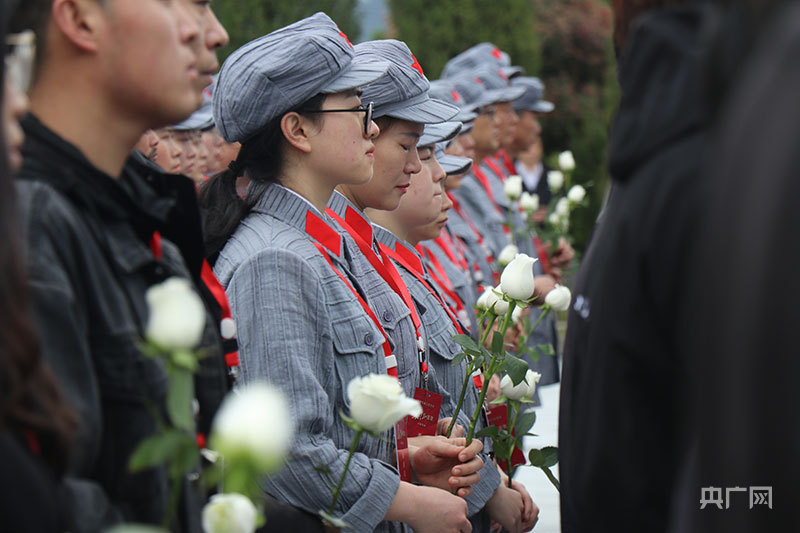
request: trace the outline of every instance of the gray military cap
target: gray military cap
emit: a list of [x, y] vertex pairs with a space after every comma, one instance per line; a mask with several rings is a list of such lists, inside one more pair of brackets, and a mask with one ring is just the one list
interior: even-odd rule
[[173, 126], [172, 129], [176, 131], [207, 130], [215, 126], [213, 115], [213, 106], [212, 99], [204, 91], [203, 96], [203, 102], [200, 108], [182, 122]]
[[328, 16], [321, 12], [247, 43], [232, 53], [222, 66], [214, 90], [214, 119], [223, 137], [229, 142], [246, 140], [259, 132], [272, 120], [321, 93], [330, 94], [354, 89], [374, 81], [386, 71], [388, 64], [379, 62], [353, 63], [354, 51], [347, 37]]
[[375, 61], [387, 62], [389, 66], [385, 74], [376, 80], [362, 87], [362, 102], [374, 102], [373, 119], [385, 116], [423, 124], [443, 122], [452, 118], [458, 113], [458, 108], [446, 102], [431, 98], [429, 94], [430, 84], [418, 62], [405, 43], [391, 39], [366, 42], [356, 45], [354, 63], [367, 63]]
[[441, 79], [430, 82], [430, 89], [429, 93], [431, 97], [447, 102], [458, 107], [460, 112], [452, 119], [466, 124], [472, 122], [478, 115], [468, 108], [467, 102], [458, 90], [452, 80]]
[[552, 111], [555, 107], [553, 103], [542, 99], [544, 90], [544, 85], [540, 79], [535, 77], [519, 77], [512, 80], [512, 86], [517, 87], [523, 87], [525, 91], [522, 96], [513, 102], [513, 106], [516, 111], [530, 111], [546, 113]]
[[462, 123], [453, 121], [433, 124], [426, 124], [424, 131], [416, 145], [419, 147], [429, 146], [439, 142], [446, 142], [451, 140], [457, 136], [461, 131]]
[[472, 76], [474, 81], [483, 85], [492, 101], [496, 103], [503, 102], [511, 102], [522, 96], [525, 91], [522, 87], [510, 87], [508, 77], [497, 67], [481, 67], [470, 74], [466, 74], [465, 77]]
[[452, 155], [445, 153], [446, 143], [437, 143], [434, 150], [436, 159], [442, 167], [447, 175], [458, 175], [467, 173], [470, 169], [472, 167], [473, 161], [469, 158]]
[[462, 52], [448, 61], [445, 66], [441, 74], [441, 78], [447, 78], [460, 77], [466, 72], [471, 72], [480, 67], [486, 66], [501, 69], [506, 77], [512, 77], [523, 73], [522, 67], [512, 66], [508, 54], [502, 51], [492, 43], [485, 42], [476, 45]]

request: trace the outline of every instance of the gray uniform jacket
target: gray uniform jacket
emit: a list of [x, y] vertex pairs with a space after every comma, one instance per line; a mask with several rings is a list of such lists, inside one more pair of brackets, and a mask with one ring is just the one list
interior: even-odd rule
[[[452, 339], [457, 333], [449, 316], [433, 294], [402, 264], [397, 263], [398, 268], [410, 291], [415, 303], [418, 307], [426, 332], [429, 350], [429, 364], [435, 368], [437, 378], [453, 399], [458, 398], [466, 373], [466, 365], [463, 361], [454, 367], [451, 360], [462, 350]], [[500, 477], [496, 467], [488, 454], [491, 442], [487, 439], [484, 443], [484, 451], [482, 455], [486, 465], [480, 470], [481, 480], [473, 486], [473, 491], [467, 499], [470, 515], [477, 513], [484, 507], [499, 485]], [[478, 394], [474, 386], [469, 386], [458, 420], [466, 429], [478, 403]], [[413, 252], [412, 248], [402, 243], [390, 232], [384, 228], [375, 225], [375, 237], [381, 243], [394, 250], [398, 246], [404, 246]], [[479, 418], [476, 432], [486, 426], [485, 414]], [[443, 417], [452, 416], [453, 412], [445, 413], [443, 401]], [[432, 287], [432, 281], [428, 279], [428, 285]], [[483, 515], [481, 522], [486, 521]]]
[[[485, 241], [481, 243], [470, 224], [462, 216], [460, 210], [454, 208], [449, 211], [446, 227], [454, 238], [460, 239], [466, 246], [465, 252], [472, 274], [472, 278], [476, 287], [480, 285], [492, 285], [493, 275], [497, 267], [494, 263], [489, 261], [491, 250]], [[458, 201], [456, 197], [452, 195], [453, 200]]]
[[518, 247], [521, 253], [524, 253], [532, 257], [537, 257], [535, 248], [532, 241], [532, 235], [527, 231], [525, 223], [518, 209], [515, 201], [509, 200], [505, 193], [503, 180], [485, 163], [479, 166], [488, 179], [495, 201], [500, 209], [505, 222], [509, 221], [509, 212], [514, 229], [513, 241]]
[[[381, 334], [346, 285], [336, 274], [305, 231], [308, 212], [324, 219], [302, 196], [277, 185], [270, 185], [221, 251], [214, 270], [226, 290], [237, 325], [242, 379], [246, 383], [265, 380], [281, 388], [289, 401], [296, 430], [293, 452], [284, 469], [269, 478], [265, 485], [267, 492], [278, 499], [312, 512], [327, 508], [332, 500], [332, 480], [339, 480], [354, 433], [341, 419], [339, 411], [350, 412], [346, 389], [351, 379], [371, 373], [386, 374]], [[393, 437], [386, 441], [364, 435], [353, 458], [334, 513], [358, 531], [390, 531], [398, 529], [398, 525], [382, 521], [399, 486], [400, 478], [394, 466], [395, 452]], [[334, 249], [329, 254], [338, 270], [348, 276], [342, 241], [336, 230], [327, 226], [326, 242]], [[330, 468], [330, 477], [316, 469], [323, 466]], [[359, 290], [358, 284], [350, 277], [350, 282]]]
[[461, 206], [481, 232], [495, 259], [504, 247], [509, 244], [509, 240], [503, 229], [504, 218], [498, 212], [494, 204], [476, 177], [471, 173], [462, 177], [461, 186], [453, 191]]

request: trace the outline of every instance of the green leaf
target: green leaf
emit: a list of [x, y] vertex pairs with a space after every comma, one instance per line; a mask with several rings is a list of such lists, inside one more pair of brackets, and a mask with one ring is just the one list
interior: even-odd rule
[[466, 358], [466, 354], [464, 353], [459, 353], [453, 358], [452, 363], [451, 361], [452, 366], [456, 366], [460, 365], [462, 361]]
[[489, 426], [479, 431], [476, 435], [479, 437], [489, 437], [494, 438], [498, 436], [498, 428], [495, 426]]
[[527, 433], [532, 428], [535, 423], [536, 419], [536, 412], [532, 410], [522, 413], [518, 416], [516, 421], [514, 430], [517, 435], [523, 435]]
[[136, 472], [162, 464], [173, 458], [180, 450], [185, 435], [179, 431], [173, 429], [159, 434], [153, 435], [141, 441], [131, 456], [129, 462], [129, 468], [132, 472]]
[[553, 345], [551, 344], [540, 344], [535, 346], [535, 347], [541, 354], [546, 355], [555, 355], [555, 351]]
[[510, 356], [505, 359], [503, 367], [506, 373], [511, 377], [512, 381], [515, 386], [523, 381], [529, 368], [527, 362], [514, 356]]
[[167, 408], [170, 419], [173, 425], [178, 428], [190, 432], [194, 431], [192, 407], [192, 401], [194, 397], [194, 385], [192, 372], [186, 369], [180, 368], [174, 368], [170, 375], [169, 386], [167, 400]]
[[477, 351], [480, 349], [477, 343], [472, 337], [468, 335], [461, 334], [453, 337], [452, 340], [458, 344], [466, 349], [471, 349]]
[[172, 462], [170, 468], [174, 478], [182, 477], [191, 472], [196, 468], [199, 463], [200, 458], [199, 451], [194, 440], [187, 435], [182, 435], [183, 437], [179, 448]]
[[558, 463], [558, 448], [550, 446], [540, 449], [532, 449], [529, 453], [529, 459], [532, 466], [543, 468], [550, 468]]
[[492, 352], [495, 354], [501, 354], [504, 350], [504, 337], [498, 331], [494, 331], [491, 346]]
[[193, 373], [197, 371], [198, 367], [198, 357], [191, 350], [176, 350], [170, 354], [171, 361], [176, 367], [187, 370]]
[[513, 449], [513, 444], [506, 439], [493, 439], [493, 450], [496, 456], [506, 460], [510, 459]]

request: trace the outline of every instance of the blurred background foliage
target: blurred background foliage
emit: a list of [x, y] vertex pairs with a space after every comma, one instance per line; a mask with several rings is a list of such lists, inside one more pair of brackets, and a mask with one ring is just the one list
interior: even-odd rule
[[[541, 117], [543, 143], [550, 162], [559, 151], [571, 149], [578, 165], [572, 175], [573, 183], [589, 184], [590, 207], [574, 212], [571, 231], [577, 249], [582, 250], [590, 234], [607, 189], [607, 141], [609, 128], [619, 97], [612, 41], [612, 12], [607, 0], [392, 0], [214, 0], [212, 7], [230, 34], [231, 43], [219, 53], [221, 61], [233, 50], [249, 40], [319, 11], [328, 13], [353, 42], [378, 38], [395, 38], [405, 41], [414, 53], [430, 79], [437, 78], [447, 60], [472, 45], [488, 40], [510, 54], [513, 63], [525, 68], [526, 74], [540, 77], [546, 85], [545, 98], [556, 103], [556, 111]], [[363, 36], [362, 28], [370, 33]]]

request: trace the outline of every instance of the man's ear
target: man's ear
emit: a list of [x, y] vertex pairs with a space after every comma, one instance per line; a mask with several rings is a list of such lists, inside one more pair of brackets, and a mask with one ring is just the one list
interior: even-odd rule
[[80, 50], [92, 53], [99, 49], [100, 32], [106, 22], [107, 15], [99, 0], [54, 0], [51, 13], [52, 22], [64, 37]]
[[303, 152], [307, 153], [311, 151], [311, 147], [310, 138], [316, 125], [311, 122], [305, 117], [295, 112], [288, 112], [282, 118], [280, 124], [283, 135], [291, 146]]

